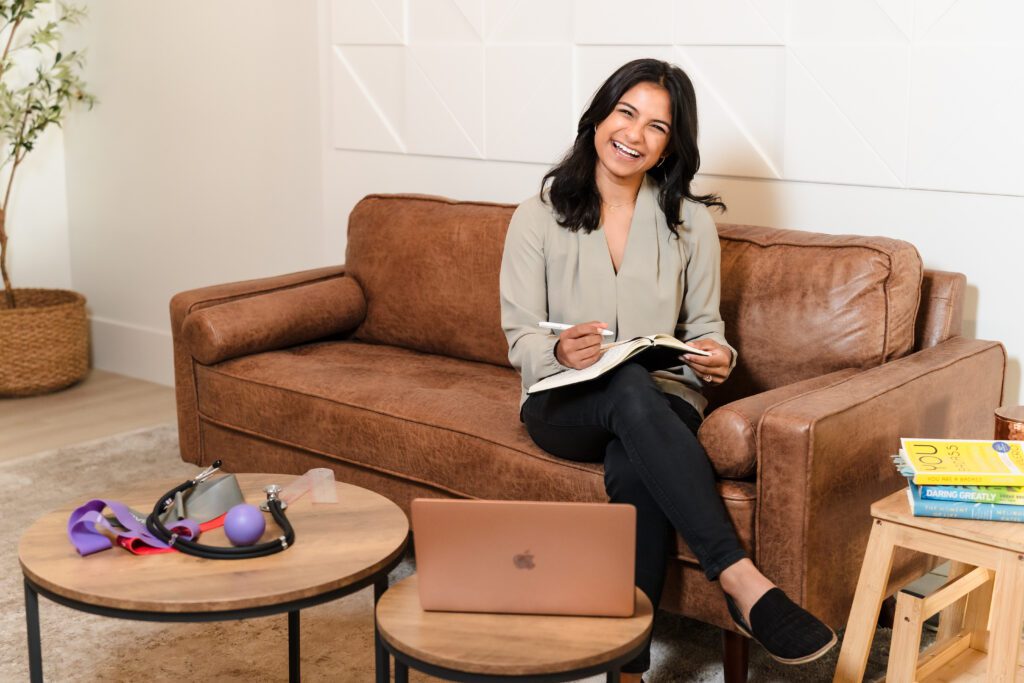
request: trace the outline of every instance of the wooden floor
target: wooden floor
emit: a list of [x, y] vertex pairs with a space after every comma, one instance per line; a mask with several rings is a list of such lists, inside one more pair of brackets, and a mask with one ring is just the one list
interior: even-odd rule
[[42, 396], [0, 400], [0, 462], [21, 456], [80, 442], [155, 425], [176, 421], [174, 392], [173, 388], [104, 371], [93, 369], [83, 382], [62, 391]]

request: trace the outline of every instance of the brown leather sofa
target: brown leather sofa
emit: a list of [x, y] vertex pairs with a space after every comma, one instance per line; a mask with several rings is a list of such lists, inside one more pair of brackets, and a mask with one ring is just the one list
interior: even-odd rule
[[[504, 235], [514, 207], [412, 195], [372, 195], [360, 201], [350, 216], [346, 264], [264, 279], [209, 287], [175, 295], [171, 308], [181, 451], [183, 459], [203, 466], [220, 457], [228, 470], [299, 473], [316, 466], [331, 466], [339, 478], [378, 491], [405, 507], [416, 496], [582, 501], [606, 501], [601, 466], [558, 460], [535, 447], [518, 418], [519, 376], [509, 365], [499, 315], [498, 278]], [[1006, 358], [1001, 344], [960, 337], [965, 277], [956, 273], [925, 271], [913, 245], [881, 237], [838, 236], [721, 223], [723, 316], [740, 361], [732, 377], [714, 393], [700, 435], [719, 478], [719, 488], [738, 533], [761, 569], [795, 600], [836, 628], [845, 626], [868, 534], [870, 504], [904, 484], [889, 462], [901, 436], [987, 437], [1002, 394]], [[684, 542], [678, 538], [661, 607], [725, 628], [728, 675], [745, 678], [746, 641], [735, 636], [718, 587], [704, 579]], [[925, 560], [905, 557], [897, 562], [894, 585]]]

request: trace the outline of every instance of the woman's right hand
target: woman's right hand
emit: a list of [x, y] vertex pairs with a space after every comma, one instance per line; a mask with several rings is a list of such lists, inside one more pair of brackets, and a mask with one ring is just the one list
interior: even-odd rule
[[606, 323], [595, 321], [579, 324], [561, 332], [555, 348], [555, 355], [558, 362], [567, 367], [578, 369], [583, 369], [595, 363], [601, 356], [601, 345], [603, 338], [600, 332], [608, 327]]

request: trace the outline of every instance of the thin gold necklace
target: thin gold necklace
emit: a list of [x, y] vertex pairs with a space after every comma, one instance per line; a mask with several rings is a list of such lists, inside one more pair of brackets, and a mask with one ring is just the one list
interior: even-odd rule
[[613, 205], [602, 201], [602, 204], [607, 208], [611, 209], [615, 209], [620, 208], [626, 206], [634, 205], [636, 200], [632, 200], [634, 201], [622, 204]]
[[636, 204], [637, 198], [636, 196], [632, 201], [626, 203], [618, 204], [610, 204], [606, 202], [602, 199], [601, 202], [605, 207], [613, 209]]

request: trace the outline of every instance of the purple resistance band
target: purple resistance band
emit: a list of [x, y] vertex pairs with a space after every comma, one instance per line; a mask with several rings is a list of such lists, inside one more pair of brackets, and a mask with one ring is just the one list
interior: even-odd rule
[[[168, 545], [148, 532], [144, 522], [140, 522], [123, 503], [105, 499], [92, 499], [74, 510], [69, 517], [67, 528], [69, 539], [80, 555], [84, 556], [111, 548], [113, 544], [109, 537], [102, 533], [98, 527], [101, 526], [119, 538], [128, 539], [133, 543], [140, 542], [154, 548], [168, 548]], [[173, 533], [190, 540], [197, 538], [200, 532], [199, 526], [195, 521], [186, 518], [174, 522], [170, 529]], [[123, 528], [114, 527], [101, 512], [108, 507]]]

